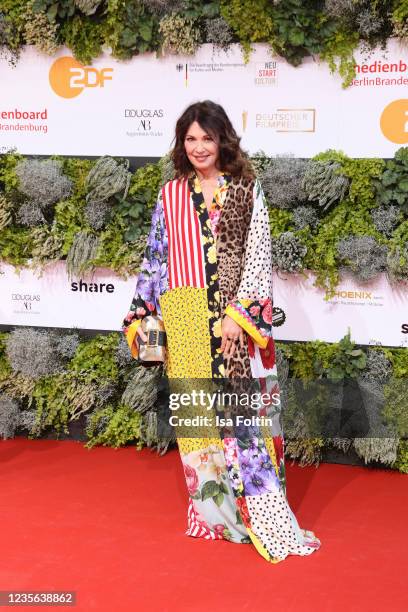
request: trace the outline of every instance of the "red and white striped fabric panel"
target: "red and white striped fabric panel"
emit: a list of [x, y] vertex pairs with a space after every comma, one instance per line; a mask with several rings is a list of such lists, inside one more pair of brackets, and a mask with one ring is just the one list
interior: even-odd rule
[[193, 502], [189, 497], [188, 516], [188, 528], [185, 535], [211, 540], [224, 539], [220, 533], [216, 533], [212, 530], [204, 523], [199, 520], [196, 513]]
[[169, 289], [186, 286], [202, 288], [206, 287], [205, 277], [204, 253], [201, 238], [200, 222], [189, 191], [188, 180], [175, 179], [166, 183], [162, 191], [164, 212], [168, 238]]

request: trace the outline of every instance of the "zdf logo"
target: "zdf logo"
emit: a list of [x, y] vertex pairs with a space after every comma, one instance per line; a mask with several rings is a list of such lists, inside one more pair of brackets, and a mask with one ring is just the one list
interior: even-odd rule
[[69, 56], [65, 56], [57, 59], [50, 68], [49, 77], [50, 84], [55, 93], [60, 96], [66, 98], [73, 98], [77, 96], [86, 88], [104, 87], [105, 81], [113, 79], [111, 75], [113, 68], [103, 68], [99, 70], [93, 67], [88, 66], [84, 66], [74, 58]]
[[388, 104], [383, 111], [380, 120], [380, 127], [385, 137], [392, 142], [399, 144], [408, 144], [408, 99], [398, 99]]

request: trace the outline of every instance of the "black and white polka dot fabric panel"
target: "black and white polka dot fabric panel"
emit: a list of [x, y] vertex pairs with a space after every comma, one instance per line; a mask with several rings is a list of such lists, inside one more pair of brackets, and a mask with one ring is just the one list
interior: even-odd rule
[[268, 210], [262, 188], [257, 179], [254, 186], [254, 205], [249, 229], [247, 239], [247, 247], [245, 250], [245, 258], [241, 280], [237, 296], [238, 299], [250, 299], [255, 300], [268, 298], [272, 300], [272, 294], [273, 290], [272, 281], [272, 269], [271, 246], [270, 228]]
[[289, 507], [286, 497], [280, 490], [275, 493], [267, 493], [259, 495], [246, 496], [246, 501], [251, 517], [251, 527], [254, 533], [259, 539], [272, 557], [282, 560], [291, 554], [304, 556], [312, 553], [316, 549], [306, 544], [301, 531], [297, 525], [294, 516]]

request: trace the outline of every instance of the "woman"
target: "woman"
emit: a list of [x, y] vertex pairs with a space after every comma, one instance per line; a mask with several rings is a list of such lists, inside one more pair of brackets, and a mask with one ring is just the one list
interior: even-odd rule
[[[169, 381], [202, 380], [257, 381], [262, 390], [279, 399], [272, 331], [272, 274], [270, 234], [268, 213], [261, 187], [240, 147], [240, 140], [222, 107], [209, 100], [189, 106], [177, 121], [174, 149], [171, 153], [177, 177], [161, 188], [154, 212], [147, 246], [130, 311], [124, 322], [124, 330], [133, 355], [137, 356], [136, 336], [147, 339], [140, 326], [143, 317], [155, 312], [162, 317], [167, 335], [167, 374]], [[209, 539], [227, 539], [233, 542], [252, 542], [267, 561], [278, 562], [290, 554], [308, 555], [321, 545], [313, 533], [301, 530], [286, 501], [283, 440], [275, 420], [274, 429], [262, 423], [243, 426], [216, 427], [213, 420], [208, 427], [176, 434], [189, 494], [187, 535]], [[276, 415], [276, 410], [265, 400], [258, 415]], [[237, 400], [227, 413], [237, 415]]]

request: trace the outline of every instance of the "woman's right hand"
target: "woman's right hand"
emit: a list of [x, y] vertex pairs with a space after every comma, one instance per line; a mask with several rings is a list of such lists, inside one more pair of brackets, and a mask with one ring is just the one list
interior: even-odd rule
[[148, 337], [147, 336], [142, 329], [142, 327], [143, 326], [139, 325], [136, 331], [136, 334], [138, 334], [144, 342], [147, 342]]

